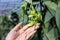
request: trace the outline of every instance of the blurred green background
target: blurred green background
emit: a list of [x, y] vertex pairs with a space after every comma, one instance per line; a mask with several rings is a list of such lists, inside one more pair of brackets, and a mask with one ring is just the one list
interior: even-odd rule
[[[38, 22], [41, 24], [40, 27], [37, 32], [34, 36], [31, 36], [29, 40], [60, 40], [60, 0], [6, 0], [8, 1], [4, 0], [0, 0], [0, 40], [5, 40], [5, 38], [8, 32], [15, 26], [20, 22], [23, 22], [23, 26], [27, 24], [28, 24], [29, 19], [28, 16], [30, 15], [27, 14], [30, 9], [31, 11], [31, 6], [33, 6], [35, 8], [36, 12], [40, 11], [42, 15], [42, 21]], [[24, 11], [22, 11], [22, 7], [24, 7]]]

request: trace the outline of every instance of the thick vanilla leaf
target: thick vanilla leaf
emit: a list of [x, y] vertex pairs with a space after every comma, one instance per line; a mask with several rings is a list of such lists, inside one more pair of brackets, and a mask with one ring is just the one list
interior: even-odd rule
[[52, 15], [49, 11], [47, 11], [45, 16], [45, 20], [44, 23], [48, 22], [53, 16]]

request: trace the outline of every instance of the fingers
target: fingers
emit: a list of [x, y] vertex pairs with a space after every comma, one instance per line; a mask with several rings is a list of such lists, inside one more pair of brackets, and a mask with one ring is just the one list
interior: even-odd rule
[[40, 27], [40, 23], [38, 23], [34, 26], [36, 26], [35, 29], [38, 29]]
[[32, 27], [29, 28], [24, 32], [26, 36], [26, 39], [29, 39], [31, 35], [32, 36], [35, 32], [36, 34], [37, 29], [36, 31], [37, 28], [38, 30], [40, 23], [38, 23]]
[[34, 26], [27, 29], [26, 29], [24, 33], [29, 33], [27, 32], [33, 31], [39, 28], [39, 25], [36, 24], [36, 27], [34, 24]]
[[18, 38], [23, 39], [29, 39], [29, 37], [33, 35], [36, 31], [37, 28], [38, 30], [40, 23], [38, 23], [32, 27], [28, 26], [30, 25], [28, 24], [25, 26], [20, 30], [19, 31], [20, 34]]
[[35, 30], [39, 28], [40, 23], [38, 23], [32, 27], [28, 26], [30, 25], [28, 24], [21, 29], [19, 31], [20, 35], [21, 34], [28, 31], [33, 30]]
[[33, 27], [28, 28], [24, 33], [22, 33], [21, 37], [23, 37], [24, 35], [25, 39], [29, 39], [29, 37], [33, 35], [36, 31]]
[[36, 28], [34, 24], [34, 26], [29, 28], [23, 33], [28, 34], [29, 34], [34, 31], [38, 29], [39, 28], [39, 24], [36, 24]]
[[22, 30], [25, 30], [30, 27], [28, 23], [27, 25], [22, 28]]
[[30, 27], [28, 23], [27, 25], [23, 27], [23, 28], [19, 30], [20, 34], [21, 34], [27, 29]]
[[34, 31], [34, 28], [31, 27], [29, 28], [23, 33], [28, 34], [33, 31]]
[[32, 35], [36, 33], [36, 29], [35, 31], [33, 31], [29, 34], [27, 34], [26, 39], [28, 40]]
[[22, 22], [18, 24], [12, 29], [16, 31], [20, 29], [19, 28], [22, 26]]
[[[29, 25], [31, 24], [28, 24], [21, 29], [21, 30], [25, 30], [24, 31], [30, 27]], [[37, 23], [34, 27], [36, 26], [36, 29], [38, 29], [40, 24], [41, 23]]]
[[[37, 31], [32, 28], [31, 26], [29, 29], [26, 30], [24, 33], [22, 33], [20, 36], [21, 38], [28, 39], [32, 35], [34, 34], [32, 32]], [[30, 33], [32, 33], [30, 34]], [[28, 35], [29, 35], [29, 36]], [[28, 36], [28, 37], [27, 37]]]

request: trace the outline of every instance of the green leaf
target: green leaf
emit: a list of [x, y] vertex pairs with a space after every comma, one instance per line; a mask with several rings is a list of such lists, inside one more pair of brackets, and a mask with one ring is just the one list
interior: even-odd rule
[[24, 0], [27, 2], [31, 4], [32, 2], [32, 0]]
[[45, 1], [45, 5], [47, 6], [49, 10], [52, 14], [53, 15], [55, 16], [57, 5], [53, 2], [49, 1]]
[[57, 40], [58, 37], [58, 33], [59, 33], [57, 28], [54, 28], [54, 35]]
[[52, 17], [53, 17], [49, 11], [47, 11], [45, 16], [45, 20], [44, 23], [48, 22]]
[[58, 6], [58, 7], [56, 11], [56, 17], [55, 15], [56, 19], [56, 23], [58, 27], [58, 28], [60, 32], [60, 5], [59, 7], [60, 4], [60, 2]]
[[58, 2], [58, 7], [60, 7], [60, 2]]
[[35, 5], [41, 3], [39, 1], [38, 2], [34, 2], [31, 4]]
[[49, 8], [50, 13], [54, 16], [56, 15], [56, 10], [53, 10]]
[[45, 35], [44, 34], [43, 40], [48, 40], [47, 36]]
[[47, 7], [52, 9], [55, 10], [56, 10], [57, 6], [54, 2], [49, 1], [45, 1], [45, 3]]
[[56, 39], [58, 34], [55, 32], [57, 32], [54, 27], [52, 27], [49, 23], [48, 21], [46, 24], [45, 22], [45, 28], [43, 29], [44, 31], [44, 35], [43, 39], [48, 40], [55, 40]]
[[50, 0], [43, 0], [46, 1], [52, 1]]
[[47, 36], [49, 40], [56, 40], [54, 34], [54, 28], [53, 28], [45, 35]]
[[49, 26], [50, 28], [49, 23], [48, 21], [46, 24], [45, 22], [45, 27], [43, 27], [43, 30], [45, 34], [48, 32], [48, 28]]

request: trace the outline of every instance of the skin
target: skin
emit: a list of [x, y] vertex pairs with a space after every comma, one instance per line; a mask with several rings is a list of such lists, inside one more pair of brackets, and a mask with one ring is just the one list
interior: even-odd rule
[[40, 24], [38, 23], [32, 27], [29, 26], [29, 24], [25, 25], [23, 28], [19, 29], [22, 25], [22, 23], [17, 24], [11, 31], [10, 31], [6, 37], [6, 39], [4, 40], [28, 40], [32, 35], [36, 33], [37, 29], [38, 29]]

